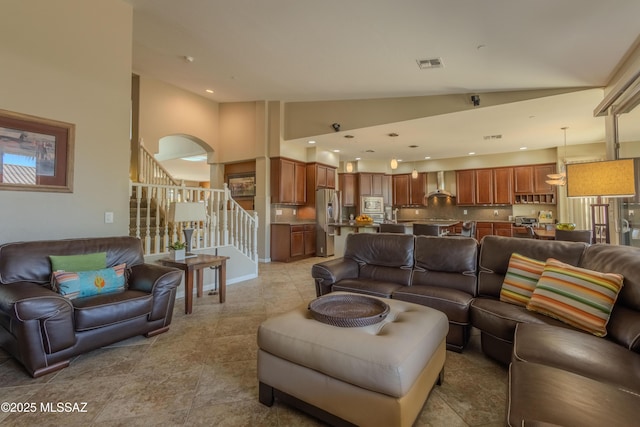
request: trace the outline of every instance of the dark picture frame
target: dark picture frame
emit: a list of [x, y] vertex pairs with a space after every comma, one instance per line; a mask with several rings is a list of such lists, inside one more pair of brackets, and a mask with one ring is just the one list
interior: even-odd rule
[[245, 173], [229, 174], [227, 178], [227, 184], [233, 198], [236, 199], [243, 199], [252, 198], [256, 196], [255, 171], [250, 173]]
[[68, 123], [0, 109], [0, 190], [34, 191], [51, 192], [73, 192], [73, 162], [75, 135], [75, 124]]

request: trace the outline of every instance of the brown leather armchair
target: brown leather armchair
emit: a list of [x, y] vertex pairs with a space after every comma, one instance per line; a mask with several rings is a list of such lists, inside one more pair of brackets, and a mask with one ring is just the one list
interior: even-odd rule
[[[145, 263], [140, 239], [128, 237], [114, 237], [7, 243], [0, 246], [0, 346], [19, 361], [34, 378], [67, 367], [73, 356], [137, 335], [151, 336], [167, 331], [171, 322], [177, 287], [181, 283], [182, 272], [176, 269]], [[51, 271], [50, 255], [70, 255], [85, 254], [106, 251], [107, 268], [126, 262], [128, 273], [128, 286], [122, 291], [70, 300], [50, 289]]]

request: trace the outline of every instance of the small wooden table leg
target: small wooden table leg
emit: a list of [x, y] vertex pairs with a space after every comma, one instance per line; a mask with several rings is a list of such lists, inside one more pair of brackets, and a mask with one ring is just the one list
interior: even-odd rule
[[226, 294], [226, 260], [222, 260], [222, 261], [218, 270], [219, 278], [219, 300], [220, 304], [225, 302]]
[[203, 269], [198, 269], [196, 270], [197, 280], [197, 296], [198, 298], [202, 297], [203, 291]]
[[193, 294], [193, 272], [186, 270], [185, 273], [185, 314], [192, 314]]

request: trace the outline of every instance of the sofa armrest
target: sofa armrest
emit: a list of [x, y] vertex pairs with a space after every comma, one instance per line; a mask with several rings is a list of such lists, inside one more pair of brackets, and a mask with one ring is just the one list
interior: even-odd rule
[[42, 285], [30, 282], [16, 282], [0, 286], [0, 310], [12, 319], [12, 328], [10, 332], [17, 340], [22, 362], [32, 372], [32, 365], [37, 365], [35, 361], [42, 357], [43, 353], [51, 354], [73, 346], [76, 341], [73, 317], [74, 310], [71, 301]]
[[151, 293], [173, 289], [180, 285], [182, 277], [182, 271], [175, 268], [152, 264], [137, 264], [131, 268], [128, 285], [130, 289]]
[[353, 259], [347, 258], [338, 258], [313, 265], [311, 273], [316, 283], [316, 292], [318, 296], [331, 292], [331, 286], [340, 281], [346, 279], [357, 279], [359, 276], [359, 265]]
[[70, 301], [42, 285], [30, 282], [16, 282], [10, 284], [0, 285], [0, 310], [5, 313], [21, 321], [24, 321], [49, 318], [62, 311], [72, 311], [73, 309]]
[[150, 321], [158, 320], [164, 318], [166, 323], [170, 323], [171, 317], [171, 312], [175, 301], [176, 289], [180, 284], [184, 273], [180, 269], [153, 264], [146, 263], [133, 266], [129, 278], [129, 289], [136, 290], [153, 294], [153, 306], [151, 314], [148, 316]]

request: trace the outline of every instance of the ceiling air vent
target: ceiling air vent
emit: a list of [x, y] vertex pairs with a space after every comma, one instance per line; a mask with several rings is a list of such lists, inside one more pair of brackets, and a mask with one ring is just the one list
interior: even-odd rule
[[489, 135], [483, 136], [483, 139], [486, 140], [495, 140], [502, 139], [502, 135], [501, 134], [497, 134], [495, 135]]
[[431, 59], [420, 59], [416, 60], [417, 63], [420, 69], [424, 69], [443, 68], [443, 63], [441, 58], [433, 58]]

